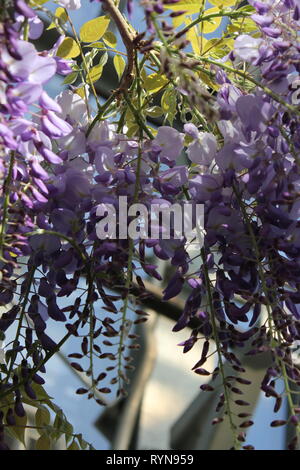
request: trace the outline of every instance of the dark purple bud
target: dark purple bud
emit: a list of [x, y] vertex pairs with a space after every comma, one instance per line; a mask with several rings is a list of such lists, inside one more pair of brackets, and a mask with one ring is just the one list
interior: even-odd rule
[[2, 314], [1, 318], [0, 319], [0, 331], [1, 331], [5, 332], [12, 324], [15, 320], [20, 309], [20, 307], [16, 305], [14, 306], [7, 312]]
[[208, 376], [212, 374], [211, 373], [205, 369], [201, 368], [194, 370], [194, 372], [200, 375]]
[[277, 427], [285, 425], [288, 422], [285, 420], [275, 420], [271, 422], [270, 426], [273, 427]]
[[56, 349], [57, 344], [47, 335], [43, 332], [37, 332], [36, 331], [38, 338], [39, 339], [41, 343], [43, 348], [46, 350], [52, 351]]
[[235, 403], [240, 406], [250, 406], [250, 403], [247, 402], [242, 400], [236, 400]]
[[242, 425], [241, 423], [239, 427], [242, 428], [247, 428], [253, 425], [254, 424], [253, 421], [246, 421], [242, 423]]
[[80, 366], [81, 365], [75, 362], [71, 362], [73, 363], [70, 363], [71, 367], [72, 367], [79, 372], [83, 372], [83, 368]]
[[45, 384], [45, 380], [37, 374], [34, 374], [32, 378], [33, 382], [38, 383], [36, 384], [41, 385]]
[[76, 394], [82, 395], [88, 393], [88, 390], [84, 388], [80, 388], [76, 390]]
[[24, 417], [26, 413], [22, 403], [20, 400], [17, 400], [14, 407], [15, 414], [19, 417]]
[[13, 410], [12, 408], [9, 408], [6, 415], [6, 421], [9, 426], [14, 426], [16, 423], [16, 421]]
[[30, 383], [26, 383], [24, 386], [24, 389], [29, 398], [33, 399], [31, 400], [36, 400], [36, 394], [33, 389], [29, 384]]
[[209, 391], [214, 391], [214, 387], [213, 387], [208, 384], [202, 384], [200, 387], [201, 390], [204, 391], [211, 392]]

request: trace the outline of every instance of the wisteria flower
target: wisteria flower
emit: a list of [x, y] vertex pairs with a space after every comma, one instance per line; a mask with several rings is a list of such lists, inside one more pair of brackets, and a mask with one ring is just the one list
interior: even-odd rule
[[183, 134], [172, 128], [167, 126], [160, 127], [156, 136], [153, 142], [153, 149], [156, 149], [160, 151], [160, 155], [162, 159], [172, 163], [178, 158], [180, 154], [183, 149], [184, 134]]
[[80, 8], [81, 6], [81, 0], [58, 0], [57, 3], [63, 7], [72, 10], [76, 10]]
[[188, 147], [187, 152], [188, 158], [194, 163], [200, 164], [202, 165], [209, 166], [214, 159], [216, 155], [217, 147], [217, 142], [216, 138], [213, 134], [205, 132], [199, 132], [196, 140]]
[[262, 40], [259, 38], [255, 38], [251, 36], [246, 34], [241, 34], [243, 35], [238, 36], [234, 44], [234, 50], [237, 56], [243, 60], [247, 62], [252, 62], [259, 58], [259, 50], [262, 44]]

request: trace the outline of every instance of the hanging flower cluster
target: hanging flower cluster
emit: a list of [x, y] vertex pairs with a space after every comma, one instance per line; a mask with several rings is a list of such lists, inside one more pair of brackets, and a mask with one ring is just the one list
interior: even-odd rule
[[[242, 355], [270, 354], [270, 363], [261, 386], [266, 395], [275, 398], [275, 411], [279, 410], [283, 395], [288, 393], [291, 421], [299, 432], [298, 411], [290, 391], [290, 383], [300, 384], [300, 372], [293, 355], [300, 338], [300, 312], [299, 137], [300, 125], [298, 101], [300, 51], [298, 35], [300, 17], [298, 1], [262, 2], [252, 1], [251, 17], [256, 26], [256, 34], [238, 34], [230, 53], [221, 59], [195, 57], [185, 50], [186, 40], [177, 49], [173, 47], [174, 29], [162, 24], [159, 44], [151, 37], [144, 50], [152, 65], [158, 62], [166, 82], [173, 85], [185, 123], [182, 132], [163, 124], [154, 135], [145, 123], [140, 65], [136, 64], [137, 79], [131, 85], [137, 89], [137, 98], [131, 100], [126, 91], [115, 123], [105, 117], [113, 100], [120, 102], [120, 90], [95, 114], [91, 109], [85, 84], [83, 95], [73, 85], [52, 99], [43, 87], [57, 73], [66, 76], [78, 67], [74, 61], [57, 56], [63, 37], [48, 51], [39, 52], [28, 39], [36, 39], [43, 33], [43, 24], [34, 11], [22, 0], [16, 0], [1, 14], [0, 39], [0, 153], [1, 204], [0, 217], [0, 306], [4, 312], [0, 318], [0, 342], [15, 326], [15, 338], [6, 347], [1, 372], [0, 396], [4, 403], [10, 399], [5, 413], [0, 410], [0, 447], [5, 448], [2, 425], [13, 426], [25, 413], [23, 404], [37, 399], [36, 385], [44, 385], [45, 364], [72, 335], [78, 337], [80, 349], [72, 354], [72, 366], [91, 377], [91, 389], [81, 388], [76, 391], [102, 403], [96, 392], [109, 393], [116, 383], [118, 394], [123, 393], [130, 360], [127, 349], [137, 347], [128, 316], [129, 309], [137, 314], [135, 324], [146, 319], [140, 305], [146, 295], [143, 278], [147, 276], [163, 281], [153, 259], [169, 261], [175, 272], [163, 292], [165, 302], [176, 296], [186, 287], [189, 293], [181, 316], [174, 327], [174, 332], [196, 323], [189, 339], [182, 344], [185, 353], [204, 338], [202, 354], [194, 369], [200, 375], [221, 376], [224, 389], [218, 407], [218, 421], [222, 419], [222, 411], [229, 416], [236, 448], [244, 441], [243, 429], [253, 425], [246, 412], [238, 416], [247, 419], [237, 426], [231, 410], [231, 403], [246, 407], [246, 402], [234, 397], [243, 393], [235, 383], [246, 385], [250, 382], [243, 376]], [[203, 247], [194, 255], [186, 237], [177, 238], [172, 230], [169, 238], [152, 237], [129, 239], [120, 235], [124, 227], [117, 223], [114, 235], [101, 240], [97, 234], [97, 226], [112, 205], [118, 213], [120, 197], [126, 197], [128, 204], [139, 203], [147, 207], [188, 203], [204, 205], [205, 230]], [[149, 32], [153, 35], [159, 28], [158, 16], [177, 1], [144, 2]], [[212, 343], [217, 347], [218, 367], [212, 372], [203, 369]], [[53, 322], [63, 322], [66, 334], [61, 338], [52, 338], [46, 328]], [[111, 366], [96, 373], [94, 363], [95, 358], [111, 360]], [[206, 83], [200, 83], [199, 72], [215, 82], [217, 89], [213, 94]], [[123, 124], [128, 113], [137, 127], [132, 133]], [[80, 1], [68, 2], [61, 0], [59, 5], [72, 9], [80, 8]], [[233, 367], [232, 375], [225, 376], [223, 359]], [[95, 91], [90, 74], [85, 70], [87, 84]], [[213, 391], [213, 385], [202, 385], [202, 390]], [[188, 164], [178, 163], [184, 152]], [[172, 19], [184, 14], [178, 8]], [[127, 226], [133, 217], [126, 215]], [[164, 232], [159, 221], [158, 233]], [[282, 377], [285, 391], [280, 390]], [[284, 423], [274, 420], [274, 426]]]

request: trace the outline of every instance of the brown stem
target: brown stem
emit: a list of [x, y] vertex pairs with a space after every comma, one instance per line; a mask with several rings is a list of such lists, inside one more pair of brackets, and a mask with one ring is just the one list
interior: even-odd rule
[[135, 55], [135, 49], [134, 42], [135, 36], [134, 32], [129, 29], [129, 26], [126, 20], [114, 2], [114, 0], [103, 0], [103, 4], [106, 10], [110, 15], [114, 21], [118, 29], [121, 36], [127, 52], [127, 65], [122, 77], [121, 80], [119, 89], [126, 91], [128, 90], [133, 80], [134, 59]]

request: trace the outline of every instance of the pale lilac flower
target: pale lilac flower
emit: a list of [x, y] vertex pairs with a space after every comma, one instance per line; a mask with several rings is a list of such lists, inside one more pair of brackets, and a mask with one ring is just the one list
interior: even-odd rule
[[95, 165], [97, 170], [99, 174], [101, 174], [105, 172], [111, 172], [115, 170], [116, 168], [114, 157], [114, 153], [113, 150], [107, 147], [99, 147], [96, 152], [95, 161]]
[[238, 57], [247, 62], [251, 62], [259, 58], [259, 49], [262, 44], [262, 40], [251, 36], [246, 34], [242, 34], [235, 40], [234, 47], [235, 52]]
[[200, 164], [202, 165], [209, 166], [214, 159], [216, 155], [217, 147], [217, 142], [216, 138], [213, 134], [205, 132], [199, 132], [198, 137], [188, 148], [187, 153], [189, 159], [194, 163]]
[[74, 10], [76, 10], [80, 8], [81, 6], [81, 0], [58, 0], [57, 3], [61, 6], [67, 9]]
[[184, 134], [180, 133], [176, 129], [166, 126], [160, 127], [156, 136], [153, 142], [153, 149], [157, 149], [161, 151], [160, 155], [162, 159], [171, 162], [175, 161], [179, 156], [183, 148]]

